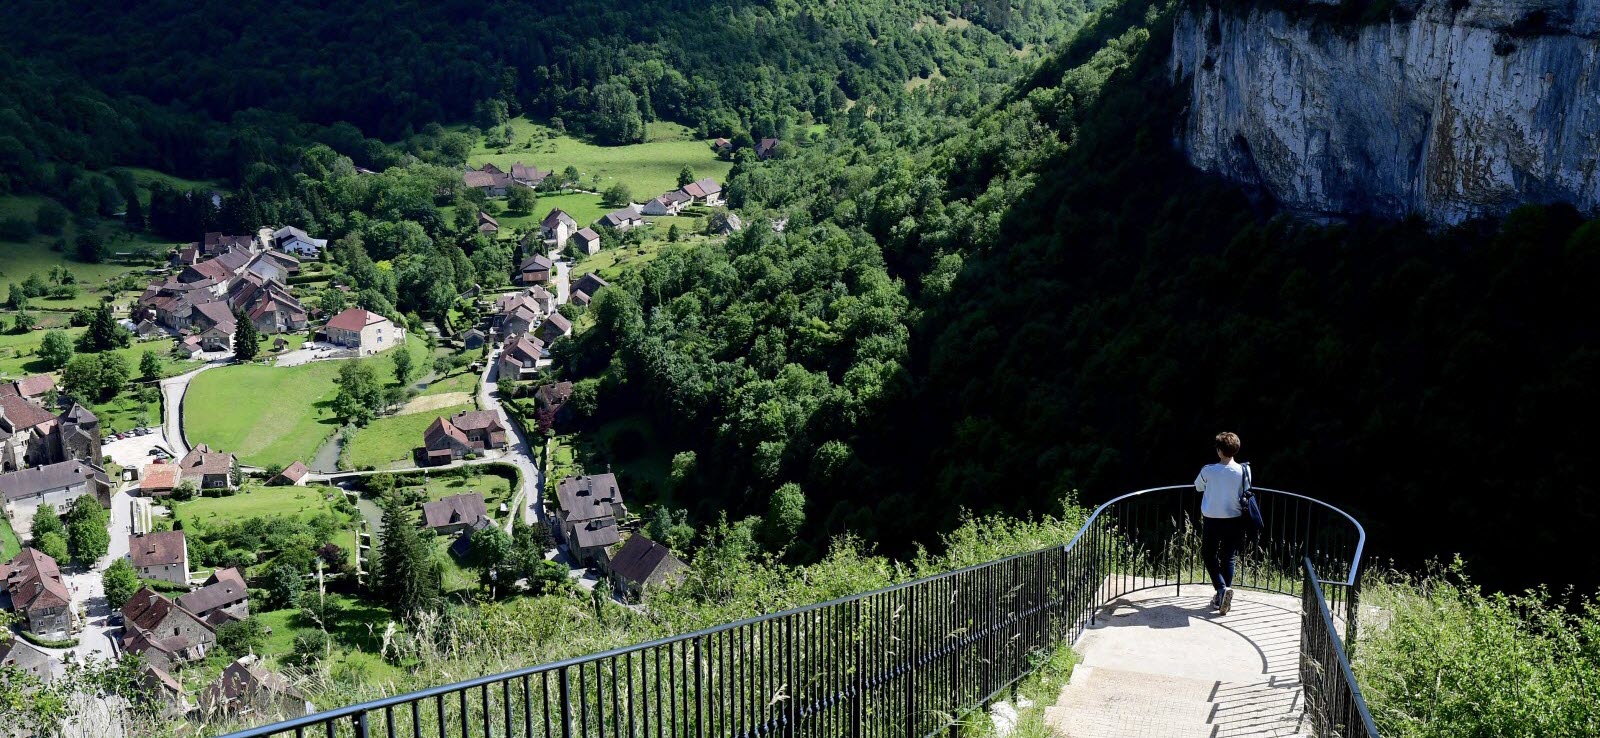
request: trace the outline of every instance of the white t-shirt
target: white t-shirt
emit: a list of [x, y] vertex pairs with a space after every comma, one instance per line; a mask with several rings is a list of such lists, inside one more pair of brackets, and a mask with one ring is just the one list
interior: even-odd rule
[[1235, 461], [1226, 464], [1218, 463], [1207, 465], [1202, 468], [1195, 482], [1196, 489], [1204, 493], [1201, 505], [1202, 516], [1212, 518], [1235, 518], [1242, 514], [1239, 498], [1239, 494], [1243, 476], [1243, 467]]

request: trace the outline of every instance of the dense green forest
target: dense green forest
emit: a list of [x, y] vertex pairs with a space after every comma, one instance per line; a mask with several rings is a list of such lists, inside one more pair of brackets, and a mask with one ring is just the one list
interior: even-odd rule
[[[1544, 560], [1543, 547], [1584, 533], [1597, 521], [1580, 463], [1593, 440], [1595, 327], [1574, 319], [1600, 268], [1600, 227], [1566, 207], [1528, 207], [1503, 220], [1439, 230], [1418, 222], [1299, 223], [1264, 199], [1191, 171], [1171, 143], [1184, 102], [1166, 75], [1167, 6], [1065, 2], [955, 4], [934, 2], [577, 3], [552, 7], [475, 1], [324, 9], [313, 3], [181, 7], [169, 2], [18, 5], [13, 18], [35, 30], [0, 51], [0, 159], [7, 192], [51, 194], [90, 220], [126, 207], [128, 187], [107, 169], [130, 164], [228, 184], [220, 209], [197, 193], [158, 188], [139, 224], [174, 240], [268, 222], [297, 224], [333, 239], [336, 274], [358, 286], [357, 300], [384, 313], [443, 318], [459, 289], [503, 278], [516, 254], [443, 213], [473, 202], [454, 175], [474, 141], [496, 139], [509, 115], [530, 115], [602, 144], [637, 140], [645, 120], [666, 119], [743, 141], [776, 134], [796, 142], [772, 162], [738, 156], [727, 186], [731, 202], [757, 226], [724, 242], [671, 250], [594, 303], [594, 329], [562, 347], [564, 371], [595, 400], [582, 424], [646, 413], [683, 458], [670, 489], [642, 490], [641, 499], [690, 509], [696, 522], [763, 513], [801, 489], [806, 513], [790, 555], [806, 561], [844, 531], [902, 553], [952, 527], [962, 510], [1045, 512], [1070, 490], [1092, 502], [1136, 486], [1186, 481], [1209, 454], [1204, 440], [1224, 425], [1241, 432], [1261, 483], [1333, 500], [1368, 521], [1378, 552], [1410, 562], [1461, 551], [1487, 584], [1596, 583], [1594, 554]], [[79, 28], [120, 28], [118, 44]]]

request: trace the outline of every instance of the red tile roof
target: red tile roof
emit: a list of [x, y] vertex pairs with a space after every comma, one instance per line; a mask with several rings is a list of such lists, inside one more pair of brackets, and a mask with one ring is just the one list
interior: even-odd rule
[[373, 323], [384, 319], [383, 317], [360, 308], [352, 307], [341, 312], [328, 321], [327, 327], [356, 332]]
[[129, 554], [135, 567], [162, 566], [172, 564], [182, 564], [186, 559], [186, 539], [183, 531], [164, 531], [129, 537]]

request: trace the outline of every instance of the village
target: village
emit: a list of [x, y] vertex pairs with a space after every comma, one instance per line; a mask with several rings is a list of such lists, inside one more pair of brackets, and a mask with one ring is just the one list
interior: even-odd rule
[[[551, 348], [583, 328], [582, 310], [612, 285], [599, 272], [578, 270], [628, 233], [692, 211], [704, 216], [704, 236], [726, 236], [744, 227], [714, 178], [704, 177], [584, 223], [557, 206], [519, 235], [480, 209], [477, 232], [514, 243], [519, 257], [503, 289], [472, 289], [460, 295], [460, 312], [476, 318], [461, 331], [368, 310], [355, 286], [307, 279], [322, 272], [331, 244], [293, 225], [265, 226], [250, 234], [205, 233], [176, 249], [116, 323], [139, 346], [171, 345], [162, 358], [183, 371], [148, 382], [160, 390], [160, 422], [111, 429], [50, 372], [0, 381], [0, 486], [5, 520], [21, 551], [0, 564], [0, 605], [17, 636], [0, 641], [0, 662], [47, 681], [71, 663], [136, 656], [145, 694], [164, 716], [203, 719], [260, 712], [300, 714], [316, 709], [280, 672], [285, 665], [316, 656], [305, 629], [289, 626], [332, 601], [365, 619], [381, 609], [363, 601], [386, 518], [374, 498], [407, 492], [404, 518], [441, 554], [446, 576], [474, 587], [475, 537], [488, 528], [531, 544], [562, 585], [637, 606], [652, 588], [671, 586], [685, 566], [668, 547], [647, 537], [614, 472], [555, 463], [552, 435], [562, 424], [575, 387], [560, 377]], [[344, 365], [378, 368], [403, 394], [366, 423], [324, 435], [287, 456], [223, 444], [228, 434], [212, 430], [255, 403], [283, 415], [310, 375], [344, 391]], [[504, 171], [489, 162], [463, 172], [462, 183], [491, 200], [542, 186], [553, 173], [517, 163]], [[270, 521], [307, 525], [292, 551], [264, 532]], [[525, 568], [505, 583], [494, 570], [491, 586], [532, 588]], [[257, 529], [255, 551], [233, 547], [247, 527]], [[769, 138], [756, 147], [763, 159], [778, 143]], [[711, 145], [724, 154], [732, 144], [720, 138]], [[227, 393], [209, 393], [226, 376]], [[329, 311], [328, 289], [342, 294]], [[247, 427], [240, 439], [265, 432]]]

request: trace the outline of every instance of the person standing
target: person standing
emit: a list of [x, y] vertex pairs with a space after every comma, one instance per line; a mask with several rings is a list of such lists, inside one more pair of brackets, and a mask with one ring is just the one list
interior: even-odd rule
[[1244, 468], [1234, 460], [1242, 447], [1239, 436], [1231, 432], [1221, 432], [1214, 439], [1215, 452], [1220, 462], [1203, 466], [1195, 482], [1196, 489], [1203, 493], [1201, 508], [1203, 518], [1202, 537], [1202, 557], [1216, 593], [1210, 605], [1223, 615], [1229, 612], [1234, 593], [1232, 586], [1235, 558], [1245, 532], [1240, 499], [1240, 493], [1244, 478]]

